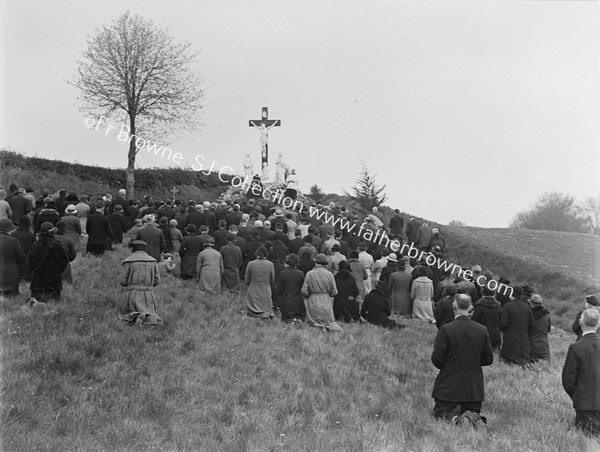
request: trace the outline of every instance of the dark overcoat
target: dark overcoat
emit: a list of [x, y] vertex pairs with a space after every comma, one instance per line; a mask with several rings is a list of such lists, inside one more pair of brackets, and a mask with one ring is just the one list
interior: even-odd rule
[[41, 234], [39, 240], [31, 245], [27, 258], [27, 265], [32, 273], [30, 290], [35, 291], [58, 291], [62, 290], [62, 279], [61, 275], [69, 263], [69, 259], [62, 245], [51, 235]]
[[161, 261], [161, 252], [166, 252], [166, 242], [162, 231], [155, 223], [149, 223], [139, 229], [136, 235], [136, 239], [142, 240], [147, 243], [147, 248], [146, 250], [147, 254], [155, 259], [159, 262]]
[[357, 300], [359, 294], [359, 290], [355, 280], [353, 274], [346, 270], [340, 270], [334, 277], [338, 291], [338, 293], [334, 298], [333, 308], [335, 319], [345, 321], [358, 320], [360, 316], [359, 307]]
[[549, 311], [542, 305], [532, 307], [534, 322], [533, 328], [529, 336], [530, 340], [531, 358], [534, 360], [550, 358], [550, 351], [548, 334], [551, 330], [551, 316]]
[[28, 253], [30, 247], [36, 240], [35, 236], [28, 227], [23, 227], [19, 226], [16, 230], [12, 232], [11, 236], [18, 240], [24, 253], [24, 258], [22, 262], [19, 266], [19, 275], [20, 279], [25, 279], [29, 280], [31, 276], [31, 273], [25, 262], [25, 258]]
[[181, 277], [184, 279], [190, 279], [196, 276], [196, 262], [199, 254], [203, 249], [204, 238], [197, 234], [192, 234], [184, 237], [181, 244], [179, 253], [181, 258]]
[[433, 387], [432, 397], [442, 402], [479, 402], [484, 400], [484, 387], [482, 367], [493, 363], [493, 353], [489, 336], [486, 328], [466, 316], [459, 316], [452, 322], [443, 326], [438, 332], [435, 341], [434, 349], [431, 357], [432, 363], [440, 370]]
[[493, 349], [497, 349], [501, 345], [500, 322], [502, 311], [502, 305], [493, 297], [485, 297], [475, 303], [473, 313], [471, 319], [483, 325], [487, 328]]
[[0, 290], [4, 293], [10, 293], [13, 295], [19, 294], [19, 265], [25, 261], [26, 256], [18, 240], [5, 232], [0, 232]]
[[581, 340], [570, 345], [568, 350], [567, 355], [562, 373], [562, 383], [565, 390], [572, 400], [575, 410], [592, 410], [596, 411], [600, 410], [600, 338], [596, 332], [584, 335]]
[[86, 224], [86, 231], [88, 235], [88, 245], [106, 245], [107, 239], [112, 237], [112, 231], [108, 217], [104, 215], [101, 212], [97, 211], [89, 215]]
[[282, 320], [286, 321], [295, 318], [302, 319], [306, 317], [306, 309], [303, 297], [301, 293], [301, 289], [304, 281], [304, 273], [300, 270], [294, 267], [286, 267], [280, 274], [277, 282], [280, 295], [279, 307], [282, 316]]
[[534, 324], [533, 314], [530, 306], [528, 302], [516, 299], [504, 305], [501, 316], [500, 324], [500, 328], [503, 333], [503, 342], [501, 350], [501, 356], [504, 360], [518, 364], [526, 364], [530, 362], [531, 358], [529, 337], [529, 333], [533, 330]]
[[395, 321], [389, 318], [391, 312], [388, 298], [381, 290], [375, 289], [365, 296], [361, 309], [361, 316], [370, 323], [388, 328], [396, 325]]

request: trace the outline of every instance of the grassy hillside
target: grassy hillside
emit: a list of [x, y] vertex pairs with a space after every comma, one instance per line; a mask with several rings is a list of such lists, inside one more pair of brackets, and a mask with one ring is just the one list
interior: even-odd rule
[[240, 316], [243, 299], [227, 295], [204, 295], [194, 290], [194, 283], [166, 277], [157, 289], [158, 309], [166, 324], [156, 329], [127, 328], [116, 320], [116, 302], [124, 294], [115, 279], [127, 250], [122, 248], [102, 258], [78, 257], [74, 264], [74, 285], [65, 289], [60, 303], [33, 309], [23, 307], [26, 295], [4, 301], [0, 306], [2, 373], [1, 439], [3, 451], [44, 450], [128, 451], [133, 450], [268, 451], [286, 450], [325, 451], [574, 451], [598, 451], [600, 444], [568, 428], [575, 413], [560, 384], [560, 372], [568, 344], [574, 338], [558, 330], [551, 334], [552, 361], [524, 369], [497, 362], [485, 369], [486, 397], [483, 410], [489, 419], [489, 431], [474, 431], [455, 428], [431, 419], [431, 390], [436, 371], [429, 359], [436, 328], [416, 320], [405, 320], [406, 330], [390, 332], [374, 326], [352, 324], [336, 335], [304, 325], [292, 326], [276, 321], [264, 322]]

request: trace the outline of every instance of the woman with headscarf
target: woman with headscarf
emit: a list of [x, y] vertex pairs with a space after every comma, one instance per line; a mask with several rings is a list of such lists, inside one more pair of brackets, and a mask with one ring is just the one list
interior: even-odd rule
[[326, 268], [329, 263], [327, 255], [320, 253], [314, 258], [315, 267], [307, 273], [302, 288], [302, 293], [305, 298], [305, 302], [308, 320], [312, 325], [323, 328], [328, 331], [340, 331], [343, 329], [336, 323], [333, 310], [333, 298], [338, 292], [333, 274]]
[[69, 262], [68, 257], [62, 246], [54, 237], [55, 229], [52, 223], [48, 222], [43, 222], [40, 227], [39, 240], [32, 244], [27, 255], [27, 264], [32, 273], [30, 288], [32, 297], [38, 302], [46, 302], [51, 299], [59, 300], [62, 289], [62, 274]]
[[123, 267], [118, 277], [118, 281], [126, 290], [126, 294], [121, 300], [118, 307], [118, 318], [130, 324], [140, 325], [157, 325], [162, 324], [162, 319], [156, 314], [156, 303], [153, 288], [160, 283], [160, 273], [156, 259], [146, 253], [146, 242], [139, 240], [134, 240], [130, 243], [133, 253], [123, 261]]
[[292, 253], [286, 257], [285, 269], [281, 272], [278, 282], [278, 288], [281, 295], [280, 304], [281, 317], [284, 322], [297, 321], [303, 321], [306, 316], [306, 310], [303, 297], [301, 291], [304, 280], [304, 273], [297, 268], [299, 264], [299, 259], [297, 255]]
[[203, 251], [198, 254], [196, 265], [196, 279], [198, 283], [197, 288], [203, 291], [217, 292], [221, 292], [221, 280], [224, 268], [222, 256], [218, 251], [214, 249], [215, 243], [214, 238], [210, 237], [205, 242]]
[[179, 254], [181, 258], [181, 278], [186, 280], [193, 279], [196, 275], [196, 264], [199, 253], [203, 250], [204, 239], [198, 234], [197, 227], [193, 224], [188, 224], [185, 229], [188, 235], [182, 238]]
[[551, 317], [550, 313], [543, 305], [543, 298], [538, 294], [533, 294], [530, 299], [529, 302], [532, 308], [534, 323], [534, 327], [529, 333], [531, 356], [532, 361], [535, 361], [545, 359], [550, 359], [550, 349], [549, 345], [548, 334], [551, 330]]
[[13, 296], [19, 294], [19, 281], [20, 277], [19, 270], [19, 265], [25, 262], [25, 254], [18, 240], [9, 234], [14, 228], [12, 221], [7, 218], [3, 218], [0, 222], [0, 293], [5, 296], [8, 295]]
[[339, 261], [338, 271], [335, 275], [334, 278], [338, 292], [334, 298], [333, 308], [335, 319], [347, 322], [359, 320], [360, 316], [359, 305], [357, 298], [359, 294], [359, 290], [355, 279], [352, 273], [350, 264], [346, 261]]
[[411, 292], [411, 298], [413, 302], [413, 318], [416, 318], [428, 321], [430, 323], [435, 323], [435, 320], [433, 312], [433, 281], [426, 276], [427, 272], [425, 267], [419, 266], [414, 269], [416, 277], [412, 283]]
[[263, 319], [270, 319], [274, 318], [271, 287], [275, 281], [275, 271], [273, 263], [267, 260], [267, 250], [264, 246], [260, 246], [256, 251], [256, 259], [249, 262], [246, 269], [245, 276], [245, 282], [248, 286], [247, 301], [247, 315]]

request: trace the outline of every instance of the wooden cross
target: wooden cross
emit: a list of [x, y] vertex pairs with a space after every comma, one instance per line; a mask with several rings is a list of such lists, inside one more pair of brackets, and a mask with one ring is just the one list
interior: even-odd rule
[[172, 195], [173, 193], [173, 197], [174, 199], [176, 195], [179, 191], [176, 188], [175, 185], [171, 191]]
[[281, 120], [276, 120], [268, 119], [268, 108], [263, 106], [262, 111], [262, 118], [259, 120], [249, 120], [249, 126], [257, 128], [261, 131], [261, 135], [260, 139], [261, 143], [261, 169], [265, 168], [265, 164], [268, 169], [268, 130], [273, 127], [281, 125]]

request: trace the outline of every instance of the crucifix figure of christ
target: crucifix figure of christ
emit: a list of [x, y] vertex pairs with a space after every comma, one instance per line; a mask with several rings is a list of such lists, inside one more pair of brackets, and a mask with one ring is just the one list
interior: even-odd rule
[[249, 120], [249, 126], [257, 128], [261, 133], [260, 137], [261, 149], [261, 168], [268, 168], [268, 132], [272, 127], [281, 125], [281, 120], [276, 120], [268, 119], [268, 108], [263, 106], [262, 111], [262, 116], [261, 120]]

